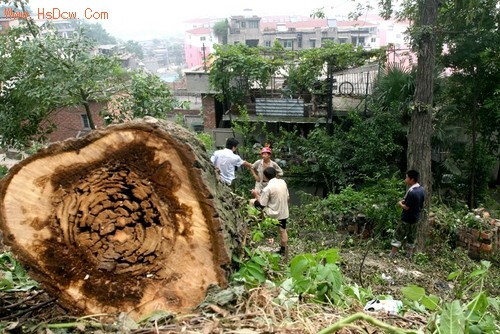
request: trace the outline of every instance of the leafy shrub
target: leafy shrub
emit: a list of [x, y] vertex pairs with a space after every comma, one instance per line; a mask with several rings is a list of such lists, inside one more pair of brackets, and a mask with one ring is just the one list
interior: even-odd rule
[[338, 249], [329, 249], [320, 252], [315, 255], [309, 253], [296, 256], [290, 263], [290, 275], [292, 279], [292, 284], [294, 291], [301, 295], [305, 296], [312, 295], [314, 300], [322, 302], [340, 302], [340, 294], [343, 284], [343, 280], [341, 272], [337, 264], [340, 258]]
[[214, 140], [212, 136], [212, 135], [209, 134], [204, 132], [201, 132], [196, 134], [197, 138], [202, 142], [205, 148], [210, 155], [214, 150]]
[[246, 247], [245, 248], [245, 258], [241, 258], [233, 257], [233, 261], [239, 265], [238, 270], [231, 276], [231, 280], [241, 283], [250, 288], [256, 287], [262, 284], [267, 280], [275, 280], [279, 272], [279, 267], [280, 255]]
[[[453, 272], [448, 276], [448, 280], [454, 280], [455, 301], [446, 301], [441, 299], [437, 296], [431, 294], [427, 294], [423, 288], [416, 286], [403, 287], [402, 292], [405, 298], [404, 303], [409, 307], [423, 313], [433, 312], [430, 317], [427, 326], [427, 330], [431, 333], [498, 333], [498, 316], [500, 308], [500, 297], [489, 297], [483, 289], [484, 281], [488, 274], [490, 263], [486, 261], [482, 261], [477, 269], [468, 274], [461, 271]], [[470, 292], [478, 288], [478, 291], [472, 292], [472, 299], [466, 303], [463, 297], [464, 292]]]
[[8, 168], [6, 166], [0, 165], [0, 179], [4, 177], [8, 172]]
[[[372, 226], [376, 237], [389, 239], [389, 231], [394, 228], [400, 217], [401, 211], [396, 204], [403, 196], [404, 192], [404, 188], [401, 180], [394, 177], [390, 179], [382, 179], [374, 180], [369, 184], [357, 191], [351, 186], [346, 187], [337, 194], [330, 194], [324, 199], [315, 199], [311, 197], [308, 198], [309, 202], [297, 208], [292, 208], [291, 216], [295, 224], [291, 224], [292, 232], [296, 227], [301, 229], [296, 232], [304, 234], [308, 230], [326, 233], [333, 233], [340, 227], [348, 224], [362, 217]], [[291, 232], [291, 236], [295, 233]]]
[[0, 254], [0, 291], [5, 291], [9, 292], [18, 291], [27, 291], [32, 289], [38, 287], [38, 283], [32, 280], [28, 275], [26, 271], [16, 259], [12, 255], [9, 251], [4, 253]]

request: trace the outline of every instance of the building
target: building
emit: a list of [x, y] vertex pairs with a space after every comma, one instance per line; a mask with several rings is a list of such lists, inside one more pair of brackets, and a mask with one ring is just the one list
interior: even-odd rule
[[133, 70], [142, 67], [139, 59], [131, 53], [127, 52], [124, 45], [110, 44], [105, 44], [101, 45], [98, 45], [94, 51], [95, 55], [111, 56], [115, 56], [119, 60], [122, 67], [128, 70]]
[[190, 68], [201, 65], [206, 66], [208, 59], [209, 54], [213, 52], [213, 46], [217, 41], [216, 37], [214, 36], [212, 28], [208, 27], [200, 27], [189, 30], [185, 32], [185, 41], [184, 45], [185, 49], [185, 58], [187, 67]]
[[54, 20], [50, 21], [42, 20], [37, 20], [36, 23], [40, 28], [41, 34], [44, 35], [50, 33], [56, 32], [60, 37], [67, 38], [71, 38], [78, 34], [74, 24], [72, 22], [65, 20]]
[[337, 42], [337, 33], [336, 20], [316, 19], [306, 19], [302, 17], [288, 17], [284, 16], [279, 19], [267, 19], [255, 15], [247, 16], [232, 16], [229, 21], [228, 38], [228, 44], [244, 44], [248, 46], [255, 47], [259, 46], [266, 47], [272, 47], [275, 42], [279, 42], [285, 49], [292, 50], [298, 50], [321, 47], [326, 40]]
[[198, 18], [184, 21], [184, 52], [186, 67], [189, 69], [196, 67], [206, 67], [206, 63], [208, 59], [209, 54], [214, 51], [213, 44], [220, 43], [215, 35], [214, 36], [213, 29], [214, 25], [218, 22], [224, 21], [224, 18], [216, 18], [212, 17], [210, 18]]
[[[263, 16], [253, 15], [251, 10], [246, 10], [240, 15], [231, 16], [228, 20], [228, 36], [227, 45], [242, 44], [253, 47], [271, 47], [278, 41], [286, 50], [299, 50], [322, 47], [327, 39], [336, 43], [349, 43], [369, 50], [391, 45], [399, 55], [408, 49], [405, 38], [409, 23], [390, 20], [385, 20], [377, 15], [365, 15], [363, 20], [352, 21], [332, 19], [312, 19], [307, 16], [294, 15], [286, 16]], [[189, 68], [203, 65], [206, 58], [213, 50], [213, 44], [218, 42], [211, 29], [215, 23], [224, 19], [211, 19], [197, 19], [186, 21], [185, 46], [186, 61]], [[206, 41], [212, 38], [212, 44]]]
[[12, 28], [20, 26], [19, 25], [19, 20], [10, 18], [0, 17], [0, 34], [4, 34], [6, 33], [8, 29]]
[[[48, 141], [51, 142], [61, 141], [70, 138], [77, 138], [82, 137], [92, 131], [88, 116], [83, 105], [75, 105], [57, 109], [51, 116], [51, 121], [57, 124], [57, 129], [48, 136]], [[100, 111], [106, 107], [108, 103], [98, 102], [91, 102], [89, 107], [91, 112], [94, 123], [97, 128], [101, 128], [105, 126], [104, 120], [100, 115]]]
[[377, 23], [373, 23], [365, 21], [337, 21], [338, 31], [338, 38], [337, 42], [341, 44], [349, 43], [355, 46], [360, 46], [366, 49], [376, 49], [381, 47], [380, 40], [378, 34], [379, 32]]

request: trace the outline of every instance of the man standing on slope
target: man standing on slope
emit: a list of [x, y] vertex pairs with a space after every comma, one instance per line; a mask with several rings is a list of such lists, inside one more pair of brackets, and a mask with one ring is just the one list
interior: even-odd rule
[[409, 188], [406, 193], [403, 200], [399, 201], [398, 204], [402, 209], [401, 220], [395, 232], [394, 237], [391, 243], [392, 249], [389, 255], [393, 257], [397, 254], [398, 248], [402, 246], [402, 242], [406, 237], [407, 257], [411, 258], [414, 252], [417, 229], [421, 211], [424, 205], [425, 197], [425, 189], [418, 183], [419, 173], [414, 170], [409, 170], [406, 174], [405, 182]]
[[276, 178], [277, 172], [273, 167], [269, 167], [264, 170], [264, 179], [269, 182], [266, 187], [260, 193], [257, 189], [252, 189], [252, 195], [256, 198], [249, 202], [257, 208], [263, 209], [266, 215], [279, 221], [280, 247], [279, 253], [285, 257], [286, 261], [288, 257], [288, 236], [286, 228], [287, 220], [289, 216], [289, 209], [288, 205], [289, 197], [289, 193], [286, 182], [282, 179]]
[[257, 177], [252, 164], [242, 159], [239, 155], [235, 154], [235, 152], [239, 143], [235, 138], [228, 138], [226, 142], [226, 147], [227, 148], [215, 151], [211, 157], [211, 161], [220, 172], [221, 181], [228, 185], [231, 185], [232, 181], [236, 178], [235, 173], [235, 168], [243, 165], [248, 168], [249, 168], [255, 178]]

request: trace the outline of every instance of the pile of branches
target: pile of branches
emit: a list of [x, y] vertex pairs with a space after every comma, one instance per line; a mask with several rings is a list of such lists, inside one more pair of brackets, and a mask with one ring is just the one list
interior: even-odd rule
[[422, 333], [415, 329], [425, 327], [426, 319], [416, 313], [408, 314], [404, 317], [380, 313], [370, 315], [363, 313], [361, 305], [354, 305], [349, 309], [337, 309], [332, 305], [298, 302], [290, 306], [283, 306], [275, 302], [280, 289], [263, 287], [247, 290], [242, 287], [234, 287], [223, 290], [216, 288], [212, 289], [206, 299], [193, 314], [177, 316], [173, 314], [160, 311], [142, 320], [136, 322], [124, 313], [116, 314], [103, 314], [78, 317], [68, 316], [63, 309], [58, 306], [57, 301], [41, 290], [18, 293], [5, 293], [1, 296], [2, 302], [0, 309], [0, 328], [9, 333], [71, 333], [126, 333], [135, 334], [158, 333], [320, 333], [381, 333], [386, 331], [396, 333]]

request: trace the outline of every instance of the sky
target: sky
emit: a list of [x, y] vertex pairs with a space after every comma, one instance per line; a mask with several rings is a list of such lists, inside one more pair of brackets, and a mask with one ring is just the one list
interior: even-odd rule
[[186, 20], [205, 17], [223, 18], [236, 15], [242, 15], [245, 9], [251, 9], [252, 15], [291, 15], [295, 14], [308, 16], [319, 8], [324, 8], [325, 14], [346, 15], [355, 7], [353, 0], [311, 0], [301, 1], [279, 0], [254, 0], [250, 1], [210, 0], [123, 0], [29, 0], [30, 7], [35, 14], [51, 12], [63, 16], [65, 12], [75, 12], [78, 18], [83, 19], [87, 16], [90, 23], [99, 22], [111, 35], [124, 40], [143, 40], [167, 37], [176, 33], [181, 35], [184, 31], [184, 24]]

